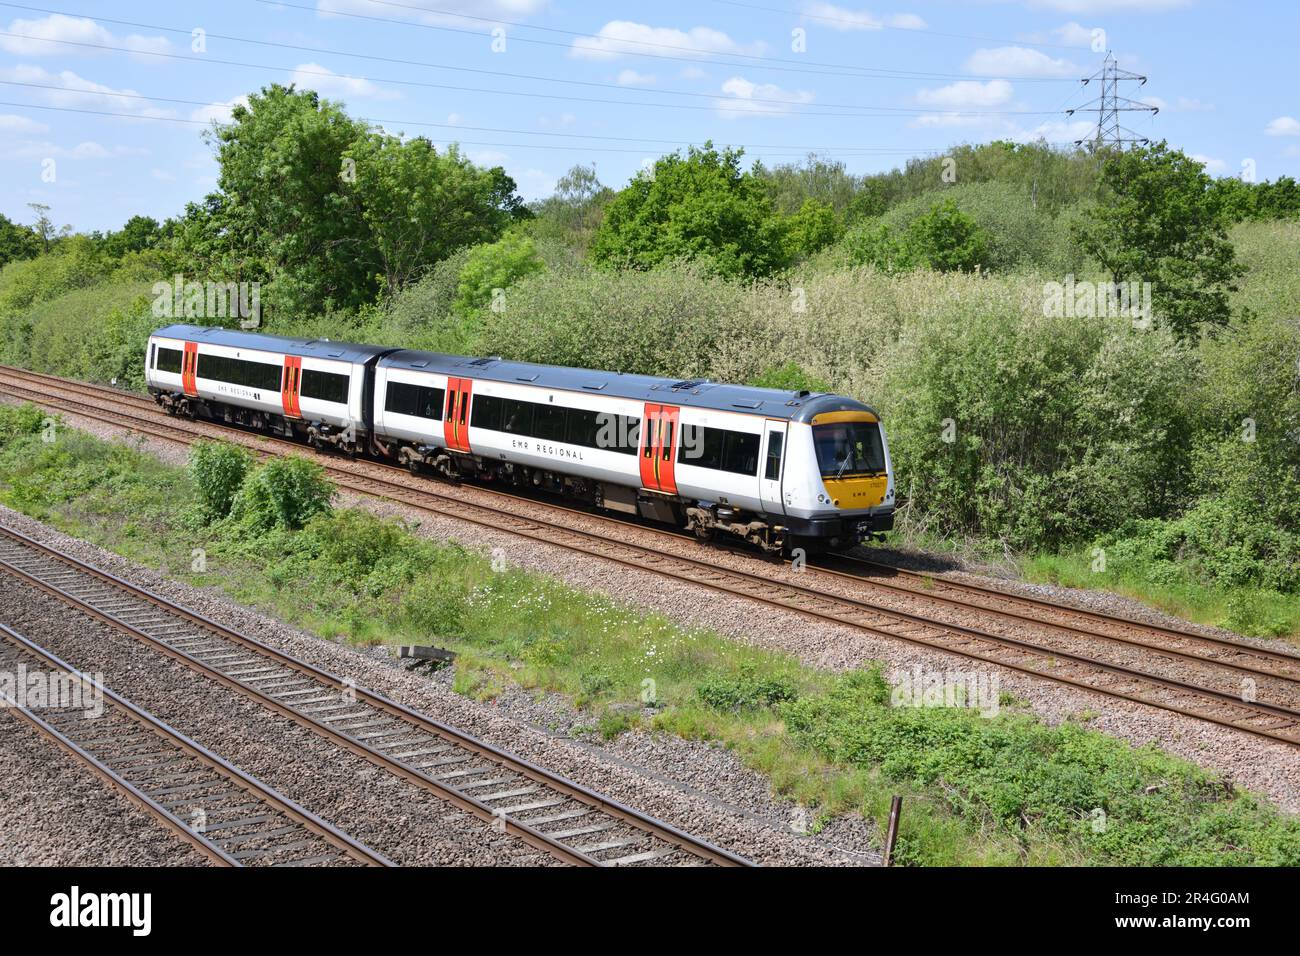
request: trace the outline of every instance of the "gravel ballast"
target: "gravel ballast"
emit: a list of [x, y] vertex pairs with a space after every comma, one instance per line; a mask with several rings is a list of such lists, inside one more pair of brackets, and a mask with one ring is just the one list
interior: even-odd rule
[[[857, 629], [827, 624], [692, 585], [676, 582], [457, 520], [435, 516], [393, 502], [343, 495], [342, 501], [419, 523], [418, 533], [438, 540], [453, 539], [472, 547], [492, 549], [510, 563], [555, 576], [580, 589], [600, 591], [644, 609], [657, 611], [687, 626], [703, 626], [748, 643], [790, 653], [808, 665], [837, 670], [882, 661], [889, 673], [917, 669], [981, 673], [998, 679], [1000, 688], [1024, 701], [1030, 711], [1051, 724], [1075, 717], [1099, 730], [1138, 744], [1150, 744], [1219, 772], [1240, 785], [1265, 795], [1290, 812], [1300, 811], [1300, 763], [1293, 748], [1144, 705], [1130, 703], [1024, 675], [1009, 670], [867, 634]], [[983, 579], [972, 574], [970, 580], [1068, 603], [1213, 634], [1221, 632], [1180, 622], [1140, 604], [1107, 594]], [[171, 443], [146, 438], [140, 445], [172, 462], [184, 461], [185, 450]], [[70, 423], [106, 438], [122, 438], [122, 430], [69, 414]], [[754, 559], [719, 551], [710, 559], [721, 565], [755, 570]], [[451, 489], [439, 484], [438, 493], [469, 497], [483, 492], [467, 487]], [[629, 525], [624, 532], [630, 540], [645, 532]], [[787, 815], [792, 807], [779, 805]]]

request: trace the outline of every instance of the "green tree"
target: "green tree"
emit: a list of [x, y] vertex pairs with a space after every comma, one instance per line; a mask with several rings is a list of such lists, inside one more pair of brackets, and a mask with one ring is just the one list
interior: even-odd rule
[[545, 266], [531, 239], [508, 231], [500, 240], [494, 243], [480, 245], [471, 250], [467, 261], [459, 276], [456, 298], [453, 303], [454, 310], [465, 317], [489, 305], [495, 290], [508, 288], [517, 279], [543, 270]]
[[458, 248], [494, 240], [519, 212], [514, 182], [500, 168], [482, 169], [469, 162], [454, 145], [442, 155], [425, 137], [405, 141], [389, 134], [371, 133], [357, 139], [344, 151], [343, 159], [350, 174], [344, 177], [348, 194], [370, 234], [369, 247], [377, 259], [382, 291], [389, 294], [401, 289], [422, 272]]
[[378, 261], [359, 208], [344, 195], [344, 153], [367, 132], [364, 124], [349, 117], [340, 106], [313, 93], [275, 84], [249, 96], [248, 106], [235, 106], [229, 124], [216, 127], [209, 135], [215, 145], [220, 166], [219, 185], [223, 198], [207, 206], [216, 219], [208, 226], [221, 232], [238, 227], [239, 232], [233, 239], [245, 257], [251, 252], [266, 264], [274, 283], [267, 296], [299, 312], [318, 311], [330, 305], [353, 308], [373, 299]]
[[790, 251], [793, 257], [806, 257], [837, 241], [842, 233], [842, 224], [831, 204], [823, 200], [808, 198], [794, 215], [788, 217], [786, 225]]
[[771, 201], [761, 181], [740, 169], [742, 150], [715, 150], [710, 142], [701, 148], [691, 147], [684, 158], [679, 152], [658, 159], [652, 171], [635, 177], [607, 207], [605, 217], [589, 249], [589, 257], [598, 264], [645, 269], [676, 259], [696, 259], [713, 271], [726, 277], [771, 275], [789, 262], [782, 222], [773, 212]]
[[988, 251], [987, 235], [970, 216], [961, 211], [952, 199], [946, 199], [933, 205], [929, 211], [916, 219], [909, 225], [904, 241], [909, 259], [924, 263], [939, 271], [973, 271], [976, 267], [985, 265]]
[[0, 268], [10, 262], [33, 258], [40, 250], [40, 241], [36, 234], [29, 228], [12, 221], [0, 213]]
[[1085, 251], [1097, 259], [1115, 283], [1133, 281], [1150, 282], [1156, 316], [1184, 340], [1195, 338], [1202, 329], [1226, 326], [1231, 314], [1229, 295], [1237, 289], [1236, 280], [1244, 275], [1226, 231], [1227, 221], [1221, 195], [1215, 192], [1202, 164], [1164, 143], [1106, 154], [1103, 169], [1104, 198], [1091, 218], [1077, 225], [1076, 236]]
[[120, 258], [129, 253], [142, 251], [152, 248], [162, 239], [163, 233], [159, 223], [149, 216], [136, 215], [129, 218], [120, 231], [108, 233], [104, 240], [105, 251], [115, 258]]

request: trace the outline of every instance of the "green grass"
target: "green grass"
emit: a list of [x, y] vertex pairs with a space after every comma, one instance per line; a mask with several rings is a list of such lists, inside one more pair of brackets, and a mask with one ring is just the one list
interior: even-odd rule
[[1169, 566], [1170, 562], [1110, 561], [1103, 572], [1093, 570], [1094, 558], [1090, 550], [1055, 555], [1043, 554], [1028, 556], [1020, 562], [1021, 571], [1028, 580], [1074, 587], [1105, 590], [1146, 603], [1185, 620], [1229, 629], [1246, 635], [1279, 638], [1300, 647], [1300, 595], [1249, 587], [1231, 587], [1201, 579], [1185, 566]]
[[[0, 407], [0, 501], [182, 580], [211, 588], [324, 636], [358, 644], [433, 643], [457, 652], [452, 687], [463, 695], [487, 701], [514, 687], [566, 695], [584, 714], [588, 734], [606, 740], [635, 728], [722, 743], [770, 780], [774, 793], [809, 812], [814, 828], [840, 813], [860, 813], [883, 827], [892, 793], [907, 797], [897, 858], [912, 865], [1061, 864], [1300, 864], [1300, 822], [1251, 795], [1226, 788], [1214, 775], [1151, 748], [1137, 749], [1084, 727], [1086, 714], [1061, 727], [1046, 727], [1004, 694], [1002, 714], [983, 719], [970, 710], [890, 707], [888, 685], [875, 669], [839, 675], [801, 665], [789, 656], [747, 646], [521, 569], [495, 570], [487, 555], [416, 536], [412, 527], [350, 508], [316, 516], [301, 531], [253, 531], [233, 518], [211, 522], [196, 505], [192, 477], [131, 448], [61, 429], [53, 443], [41, 440], [41, 414]], [[197, 553], [206, 558], [206, 571], [193, 570]], [[1096, 813], [1104, 813], [1106, 827], [1094, 829]]]

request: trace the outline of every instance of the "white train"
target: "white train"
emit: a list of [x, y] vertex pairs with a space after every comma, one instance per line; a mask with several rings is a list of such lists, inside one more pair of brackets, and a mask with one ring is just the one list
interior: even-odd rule
[[348, 455], [369, 454], [442, 475], [532, 487], [619, 512], [692, 529], [702, 539], [724, 534], [743, 538], [770, 552], [798, 547], [844, 549], [893, 526], [895, 490], [888, 446], [878, 415], [870, 407], [847, 397], [644, 376], [267, 335], [186, 324], [157, 330], [149, 339], [145, 375], [151, 394], [168, 411], [306, 440], [318, 448], [333, 447]]

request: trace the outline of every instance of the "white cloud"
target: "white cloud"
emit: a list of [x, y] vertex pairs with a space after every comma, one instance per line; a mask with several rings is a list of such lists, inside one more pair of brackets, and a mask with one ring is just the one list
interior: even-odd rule
[[331, 97], [346, 97], [390, 100], [398, 98], [401, 94], [377, 86], [369, 80], [336, 73], [317, 63], [312, 62], [298, 65], [291, 73], [291, 81], [300, 88], [311, 89], [324, 96]]
[[704, 70], [698, 67], [692, 66], [687, 66], [681, 70], [679, 75], [682, 79], [694, 81], [704, 80], [708, 78], [708, 73]]
[[992, 80], [987, 82], [971, 81], [960, 81], [938, 88], [918, 91], [916, 98], [923, 106], [955, 110], [996, 107], [1006, 103], [1013, 97], [1013, 86], [1005, 80]]
[[84, 141], [73, 147], [66, 147], [47, 141], [23, 141], [12, 145], [0, 152], [0, 158], [48, 158], [74, 160], [99, 160], [119, 157], [148, 155], [149, 150], [139, 147], [120, 146], [108, 147], [94, 141]]
[[617, 20], [605, 24], [596, 36], [578, 38], [573, 43], [569, 53], [574, 56], [595, 59], [612, 59], [621, 55], [641, 53], [661, 47], [676, 48], [671, 52], [689, 55], [737, 54], [754, 55], [761, 54], [766, 47], [761, 43], [743, 45], [724, 32], [705, 27], [696, 27], [686, 31], [670, 28], [658, 28], [636, 22]]
[[884, 17], [879, 17], [865, 10], [852, 10], [834, 5], [823, 0], [813, 0], [803, 5], [802, 10], [804, 16], [837, 31], [846, 32], [880, 30], [887, 26], [898, 29], [926, 29], [926, 23], [922, 18], [914, 14], [896, 14]]
[[135, 34], [118, 37], [91, 18], [54, 14], [38, 20], [14, 19], [5, 31], [20, 36], [0, 36], [0, 50], [22, 56], [66, 56], [70, 53], [90, 54], [107, 52], [76, 44], [93, 44], [105, 46], [120, 46], [136, 52], [168, 52], [171, 48], [171, 42], [162, 36], [148, 37]]
[[154, 179], [163, 182], [172, 182], [176, 180], [176, 175], [170, 171], [155, 167], [151, 169], [150, 176]]
[[190, 119], [206, 123], [219, 123], [224, 124], [231, 122], [231, 113], [234, 107], [239, 106], [247, 107], [249, 103], [247, 95], [242, 95], [225, 102], [216, 102], [194, 110], [190, 115]]
[[[547, 0], [438, 0], [435, 10], [426, 10], [416, 16], [412, 13], [420, 8], [414, 4], [407, 4], [399, 11], [390, 10], [388, 15], [393, 16], [400, 14], [421, 23], [470, 25], [480, 28], [484, 27], [483, 18], [499, 18], [505, 20], [516, 20], [541, 11], [547, 6]], [[369, 16], [384, 15], [370, 0], [317, 0], [317, 14], [327, 18], [336, 13], [354, 13]]]
[[735, 119], [744, 116], [780, 116], [789, 114], [795, 106], [811, 103], [814, 99], [814, 94], [808, 91], [787, 91], [774, 84], [756, 84], [741, 77], [732, 77], [722, 84], [721, 90], [725, 97], [713, 100], [720, 116], [725, 119]]
[[50, 127], [22, 116], [10, 114], [0, 114], [0, 132], [16, 134], [41, 134], [47, 132]]
[[456, 126], [463, 124], [463, 117], [458, 113], [454, 112], [447, 115], [446, 124]]
[[1050, 32], [1061, 44], [1091, 48], [1094, 32], [1103, 28], [1086, 27], [1073, 20], [1059, 27], [1055, 28]]
[[1215, 104], [1203, 101], [1199, 99], [1180, 96], [1176, 101], [1175, 108], [1181, 112], [1206, 112], [1216, 110]]
[[656, 77], [652, 75], [644, 74], [632, 69], [622, 69], [618, 75], [616, 81], [620, 86], [642, 86], [653, 85], [656, 81]]
[[1300, 121], [1290, 116], [1282, 116], [1271, 121], [1265, 129], [1265, 134], [1271, 136], [1300, 136]]
[[1041, 139], [1051, 143], [1073, 143], [1078, 141], [1091, 139], [1096, 129], [1096, 124], [1085, 120], [1073, 120], [1067, 121], [1053, 120], [1041, 124], [1031, 130], [1020, 130], [1011, 135], [1017, 142], [1033, 142]]
[[1024, 47], [1009, 46], [1005, 47], [979, 49], [969, 57], [965, 65], [966, 70], [977, 75], [990, 76], [1062, 77], [1082, 77], [1084, 73], [1082, 68], [1064, 59], [1050, 57], [1042, 52]]
[[50, 105], [74, 109], [86, 109], [129, 114], [133, 116], [163, 118], [175, 116], [173, 110], [152, 106], [148, 99], [141, 98], [131, 89], [118, 89], [88, 80], [69, 70], [54, 73], [30, 64], [21, 64], [13, 67], [0, 68], [0, 79], [23, 83], [36, 84], [47, 89], [33, 89], [32, 93]]
[[1201, 154], [1193, 154], [1191, 158], [1205, 166], [1206, 172], [1212, 175], [1219, 175], [1225, 173], [1229, 167], [1224, 161]]

